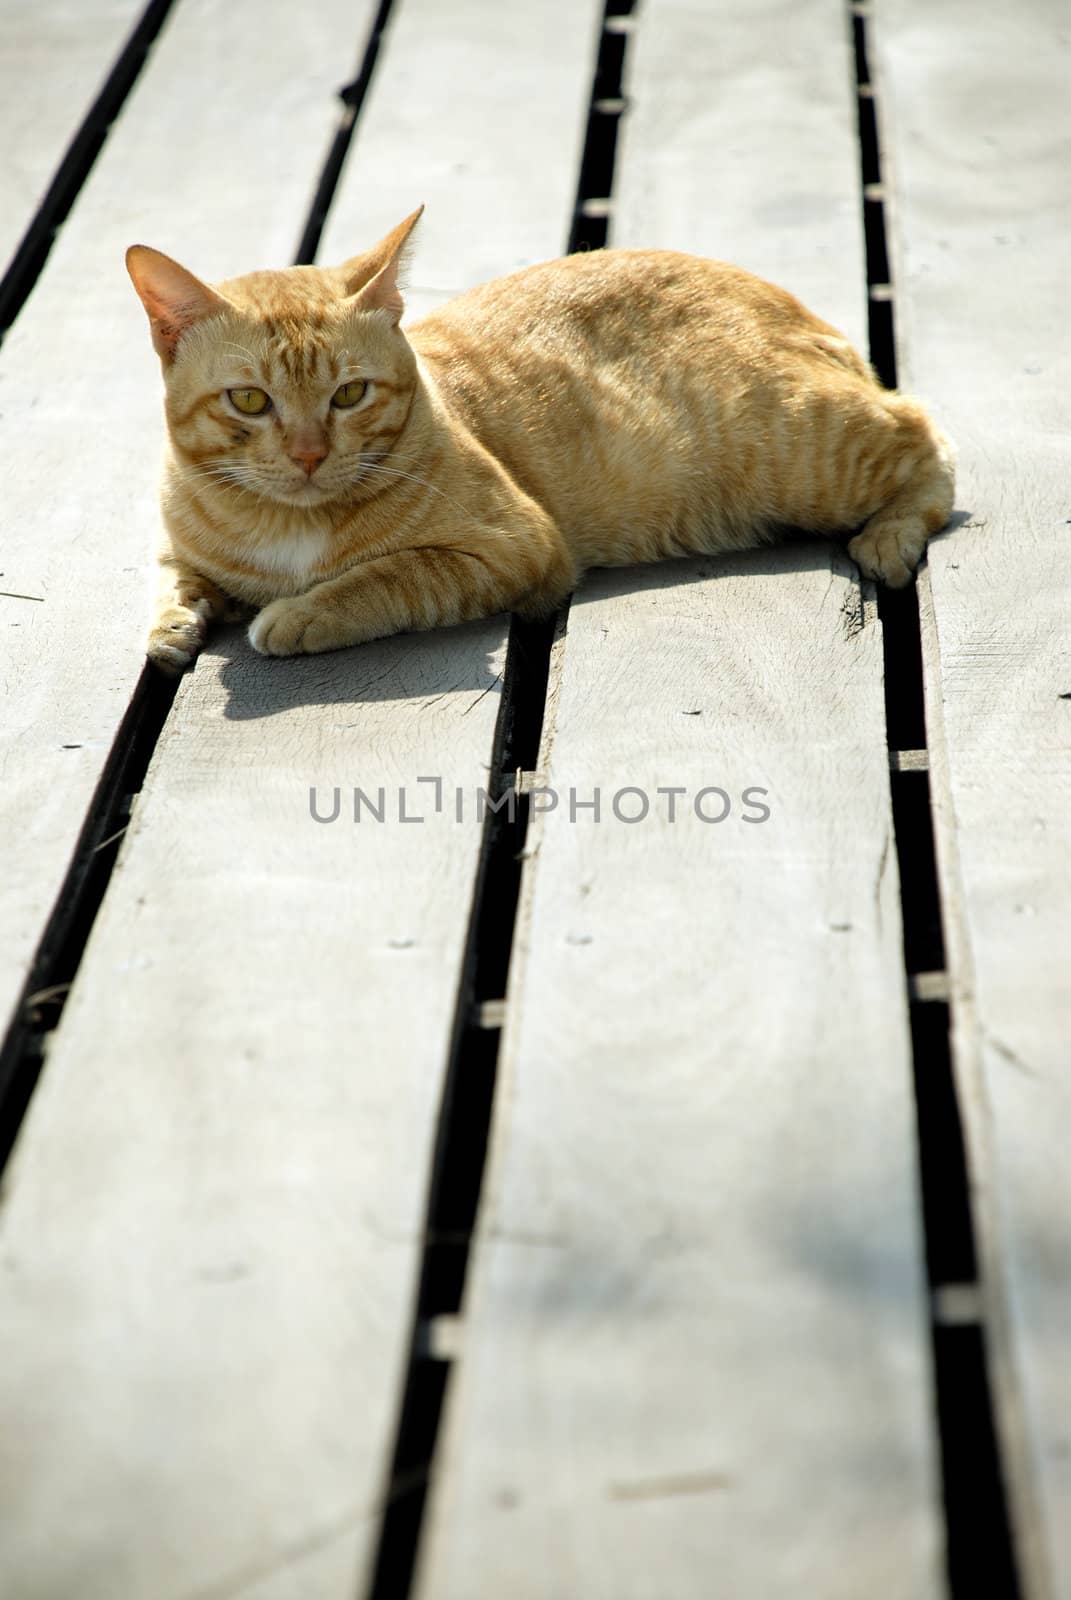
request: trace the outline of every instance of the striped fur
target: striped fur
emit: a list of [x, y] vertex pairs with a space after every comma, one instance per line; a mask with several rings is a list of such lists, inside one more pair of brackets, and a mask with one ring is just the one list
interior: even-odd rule
[[[538, 615], [560, 603], [586, 568], [746, 547], [774, 538], [783, 527], [850, 537], [848, 549], [866, 574], [897, 587], [908, 583], [930, 535], [946, 523], [953, 501], [952, 448], [917, 401], [883, 390], [851, 345], [784, 291], [726, 264], [660, 251], [595, 251], [525, 270], [467, 293], [403, 333], [396, 271], [417, 212], [373, 250], [332, 271], [306, 267], [248, 275], [210, 289], [169, 259], [139, 246], [127, 258], [164, 366], [169, 444], [164, 477], [160, 597], [148, 651], [161, 666], [177, 671], [197, 653], [209, 622], [235, 600], [258, 609], [249, 634], [258, 651], [279, 655], [334, 649], [404, 630], [432, 628], [511, 608]], [[227, 393], [253, 386], [271, 397], [264, 416], [239, 413]], [[331, 396], [355, 379], [369, 386], [353, 409], [335, 409]]]

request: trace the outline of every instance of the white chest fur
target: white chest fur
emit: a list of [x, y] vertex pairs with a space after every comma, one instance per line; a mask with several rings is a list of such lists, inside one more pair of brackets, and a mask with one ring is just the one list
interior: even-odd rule
[[283, 527], [277, 526], [269, 530], [262, 530], [244, 540], [240, 556], [244, 564], [255, 568], [275, 596], [297, 595], [325, 576], [323, 565], [329, 543], [327, 531], [314, 525]]
[[333, 524], [325, 512], [262, 501], [256, 506], [244, 495], [236, 502], [230, 497], [209, 506], [210, 516], [185, 492], [181, 479], [171, 471], [165, 471], [162, 495], [165, 528], [175, 552], [193, 568], [216, 581], [229, 595], [261, 606], [273, 599], [300, 594], [332, 574], [331, 550]]
[[298, 528], [293, 530], [276, 532], [269, 537], [259, 539], [250, 554], [264, 572], [281, 577], [288, 577], [303, 584], [312, 581], [314, 570], [320, 565], [327, 551], [328, 539], [325, 531], [315, 528]]

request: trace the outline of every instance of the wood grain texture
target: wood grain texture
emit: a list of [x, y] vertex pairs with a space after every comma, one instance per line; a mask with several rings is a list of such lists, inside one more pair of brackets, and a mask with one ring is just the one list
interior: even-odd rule
[[[1, 1339], [0, 1377], [20, 1529], [0, 1576], [62, 1594], [71, 1570], [87, 1600], [350, 1597], [373, 1558], [408, 1345], [430, 1151], [450, 1035], [480, 841], [474, 793], [489, 780], [505, 635], [502, 619], [307, 660], [265, 661], [225, 634], [181, 686], [14, 1159], [5, 1222], [18, 1290]], [[565, 75], [576, 105], [539, 147], [548, 167], [537, 201], [505, 180], [485, 261], [493, 273], [528, 252], [553, 255], [568, 231], [590, 65], [590, 30]], [[420, 129], [392, 134], [390, 167], [419, 177], [424, 197], [449, 209], [447, 175], [475, 145], [485, 54], [445, 78], [429, 46], [421, 78], [438, 120], [430, 155]], [[386, 45], [346, 170], [340, 203], [354, 205], [379, 176], [384, 144], [379, 122], [408, 91], [409, 49], [422, 50], [418, 34]], [[386, 792], [391, 821], [348, 822], [353, 784]], [[504, 174], [531, 135], [517, 122], [496, 145]], [[309, 785], [329, 815], [336, 784], [344, 814], [330, 825], [309, 818]], [[405, 826], [398, 814], [401, 784], [426, 823]], [[444, 812], [435, 816], [422, 776], [444, 779]], [[363, 217], [339, 255], [375, 236]], [[531, 66], [531, 90], [553, 66], [545, 51]], [[455, 821], [452, 787], [465, 793], [465, 823]], [[485, 7], [486, 32], [499, 28], [500, 8]], [[429, 270], [445, 273], [451, 257], [431, 253]], [[498, 55], [500, 76], [518, 64]]]
[[[123, 249], [140, 236], [186, 256], [210, 277], [289, 255], [333, 125], [341, 38], [354, 58], [360, 45], [361, 9], [339, 0], [307, 18], [274, 1], [261, 7], [254, 35], [239, 8], [197, 0], [175, 10], [0, 357], [0, 440], [7, 466], [0, 525], [2, 588], [39, 599], [0, 598], [3, 653], [0, 735], [2, 834], [11, 842], [0, 892], [0, 1005], [5, 1016], [17, 996], [141, 665], [156, 522], [155, 485], [161, 436], [159, 383], [143, 317], [123, 268]], [[115, 1116], [112, 1145], [82, 1141], [77, 1103], [64, 1130], [61, 1093], [56, 1141], [37, 1139], [31, 1116], [4, 1218], [8, 1266], [0, 1309], [7, 1359], [0, 1377], [5, 1502], [19, 1510], [0, 1557], [0, 1588], [10, 1595], [164, 1593], [164, 1577], [143, 1585], [128, 1515], [133, 1474], [169, 1450], [150, 1400], [125, 1383], [125, 1363], [158, 1331], [144, 1290], [154, 1258], [167, 1270], [171, 1244], [147, 1231], [132, 1239], [138, 1216], [151, 1216], [152, 1169], [143, 1166], [144, 1193], [121, 1188], [128, 1214], [105, 1226], [110, 1171], [138, 1144], [139, 1119], [167, 1114], [159, 1104], [124, 1121], [122, 1079], [108, 1079], [114, 1041], [98, 1039], [87, 1056], [75, 1045], [69, 1058], [104, 1075], [99, 1110]], [[163, 1054], [180, 1095], [184, 1055], [193, 1048], [192, 1012]], [[159, 1368], [154, 1382], [183, 1425], [182, 1375]], [[200, 1328], [197, 1307], [188, 1301], [177, 1314], [195, 1362]], [[139, 1531], [165, 1541], [167, 1571], [181, 1571], [163, 1519]], [[77, 1222], [89, 1219], [88, 1195], [98, 1195], [94, 1252]], [[20, 1383], [30, 1371], [62, 1373], [55, 1388]], [[129, 964], [151, 962], [152, 952], [130, 947]], [[125, 1301], [113, 1296], [124, 1271], [131, 1292]], [[241, 59], [242, 95], [235, 95], [235, 61]], [[111, 1426], [110, 1451], [92, 1452]], [[228, 1408], [220, 1406], [216, 1426], [226, 1434]], [[18, 1268], [41, 1242], [35, 1268]], [[231, 1487], [217, 1500], [225, 1524]], [[154, 1051], [144, 1041], [135, 1068]], [[78, 1388], [97, 1373], [101, 1388]], [[32, 1217], [28, 1241], [18, 1216]]]
[[[544, 1600], [569, 1594], [648, 1600], [710, 1595], [938, 1596], [940, 1523], [918, 1210], [909, 1042], [883, 716], [881, 627], [848, 562], [826, 546], [810, 546], [589, 578], [556, 650], [543, 770], [561, 798], [531, 838], [505, 1030], [490, 1172], [418, 1587], [420, 1600]], [[702, 7], [650, 0], [633, 37], [614, 241], [726, 254], [788, 284], [855, 337], [863, 325], [863, 272], [847, 43], [839, 5]], [[699, 821], [692, 800], [707, 785], [725, 789], [733, 808], [723, 824]], [[615, 819], [611, 796], [628, 785], [651, 803], [642, 823]], [[769, 821], [743, 822], [742, 791], [768, 789]], [[599, 785], [604, 816], [569, 818], [569, 790], [586, 800]], [[800, 132], [772, 144], [766, 112]], [[684, 787], [675, 823], [658, 786]]]
[[102, 85], [144, 5], [144, 0], [67, 0], [42, 6], [31, 0], [5, 0], [0, 6], [0, 148], [5, 153], [0, 175], [0, 276], [6, 269], [80, 123]]
[[[156, 489], [161, 441], [160, 381], [145, 318], [122, 264], [126, 246], [140, 239], [181, 257], [210, 279], [290, 258], [332, 129], [341, 58], [355, 59], [373, 8], [335, 0], [302, 18], [283, 0], [267, 0], [252, 31], [245, 12], [220, 0], [187, 0], [172, 15], [0, 356], [0, 451], [8, 464], [0, 516], [0, 590], [36, 599], [0, 597], [0, 772], [0, 832], [20, 846], [8, 854], [0, 889], [0, 1017], [7, 1020], [64, 877], [84, 816], [142, 665], [158, 521]], [[236, 93], [234, 61], [242, 61], [241, 91]]]
[[987, 1305], [1001, 1427], [1029, 1596], [1071, 1595], [1071, 1388], [1065, 1345], [1071, 1318], [1071, 1275], [1064, 1241], [1071, 1191], [1066, 1154], [1071, 1114], [1066, 1068], [1071, 1009], [1067, 956], [1071, 943], [1071, 729], [1068, 555], [1071, 467], [1071, 355], [1066, 337], [1066, 263], [1071, 233], [1071, 114], [1064, 91], [1071, 66], [1071, 36], [1065, 7], [1037, 0], [1011, 14], [996, 4], [931, 8], [905, 0], [890, 0], [878, 17], [877, 52], [898, 222], [897, 306], [905, 380], [929, 397], [959, 447], [959, 526], [933, 543], [923, 589], [929, 733], [953, 995], [955, 1060], [966, 1114], [985, 1256]]
[[[489, 279], [560, 254], [567, 242], [602, 11], [592, 0], [542, 0], [538, 7], [512, 0], [494, 6], [486, 0], [405, 0], [392, 18], [382, 49], [386, 67], [373, 81], [358, 137], [359, 171], [347, 166], [321, 245], [320, 259], [326, 263], [346, 258], [386, 232], [421, 201], [426, 203], [406, 275], [409, 322], [456, 294]], [[419, 161], [399, 162], [400, 150], [420, 151]]]
[[[842, 557], [803, 547], [770, 554], [594, 577], [573, 607], [559, 663], [553, 739], [540, 765], [562, 800], [536, 833], [504, 1048], [494, 1159], [421, 1597], [708, 1594], [712, 1570], [725, 1594], [939, 1594], [903, 981], [898, 959], [899, 911], [881, 724], [881, 633]], [[627, 784], [651, 798], [650, 816], [630, 825], [614, 818], [611, 795]], [[716, 784], [734, 807], [723, 824], [694, 816], [696, 793]], [[750, 786], [768, 791], [769, 821], [747, 825], [741, 795]], [[568, 789], [587, 799], [601, 786], [604, 817], [568, 816]], [[685, 787], [673, 825], [658, 786]]]
[[[349, 1596], [375, 1539], [421, 1242], [424, 1187], [480, 835], [472, 804], [460, 825], [451, 802], [455, 784], [471, 797], [486, 780], [502, 656], [483, 657], [481, 630], [459, 630], [271, 667], [236, 634], [226, 635], [180, 687], [10, 1169], [4, 1215], [5, 1290], [0, 1335], [4, 1499], [12, 1514], [0, 1562], [5, 1595], [61, 1594], [74, 1571], [79, 1595], [119, 1600], [239, 1592], [250, 1574], [272, 1575], [281, 1595]], [[353, 820], [352, 785], [386, 798], [386, 820]], [[418, 774], [443, 777], [446, 803], [437, 815]], [[330, 1586], [311, 1587], [309, 1563], [338, 1565]], [[406, 813], [425, 822], [399, 823], [399, 790], [406, 786]]]
[[865, 349], [866, 325], [858, 157], [847, 18], [837, 0], [731, 0], [713, 7], [702, 0], [656, 0], [640, 17], [628, 60], [630, 110], [624, 121], [622, 155], [615, 178], [614, 244], [625, 246], [674, 246], [734, 263], [784, 286]]

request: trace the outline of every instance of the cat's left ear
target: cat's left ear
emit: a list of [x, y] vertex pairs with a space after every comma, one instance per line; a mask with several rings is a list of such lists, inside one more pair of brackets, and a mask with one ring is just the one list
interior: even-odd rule
[[165, 365], [173, 361], [181, 335], [196, 323], [231, 309], [228, 302], [177, 262], [150, 247], [135, 244], [126, 252], [126, 265], [135, 288], [149, 316], [154, 347]]
[[365, 311], [386, 310], [395, 326], [399, 322], [404, 309], [404, 303], [397, 281], [403, 255], [411, 234], [424, 209], [423, 204], [395, 228], [371, 251], [344, 264], [341, 270], [346, 286], [346, 292], [356, 307]]

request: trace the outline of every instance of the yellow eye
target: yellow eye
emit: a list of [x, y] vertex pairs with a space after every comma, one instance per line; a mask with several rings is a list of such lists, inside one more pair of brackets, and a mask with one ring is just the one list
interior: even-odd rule
[[335, 408], [345, 409], [355, 406], [364, 396], [368, 387], [367, 382], [362, 380], [354, 380], [340, 387], [333, 396], [331, 403]]
[[238, 388], [227, 391], [231, 403], [241, 412], [248, 415], [260, 415], [269, 409], [271, 402], [267, 393], [258, 388]]

